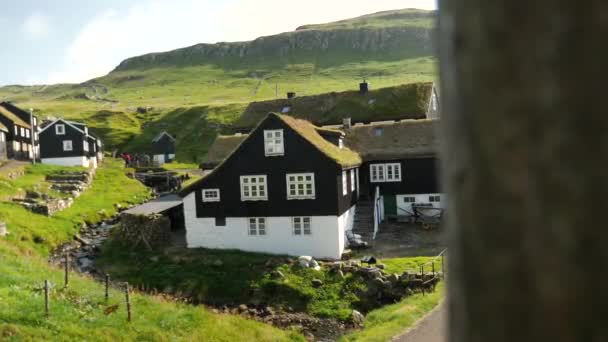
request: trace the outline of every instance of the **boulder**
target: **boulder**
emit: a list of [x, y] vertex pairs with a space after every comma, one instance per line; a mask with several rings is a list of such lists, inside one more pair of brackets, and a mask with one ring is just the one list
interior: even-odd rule
[[314, 259], [310, 256], [300, 256], [298, 259], [298, 263], [301, 267], [305, 268], [309, 268], [310, 266], [310, 262]]
[[316, 288], [320, 287], [324, 284], [322, 280], [318, 279], [314, 278], [316, 279], [312, 279], [311, 284], [312, 282], [312, 286]]
[[398, 274], [392, 274], [387, 277], [386, 276], [386, 280], [392, 284], [395, 284], [399, 282], [400, 278]]
[[385, 265], [380, 263], [375, 265], [377, 266], [376, 267], [379, 269], [383, 270], [385, 269]]
[[316, 260], [312, 259], [309, 264], [309, 268], [313, 269], [320, 272], [321, 268], [319, 264]]
[[362, 326], [365, 318], [363, 314], [356, 310], [353, 310], [351, 314], [351, 319], [353, 323], [357, 326]]
[[283, 273], [279, 270], [275, 270], [271, 272], [271, 274], [272, 278], [279, 279], [283, 279], [285, 277]]
[[240, 306], [239, 304], [238, 311], [242, 313], [242, 312], [246, 312], [248, 309], [247, 305], [243, 304], [241, 304]]

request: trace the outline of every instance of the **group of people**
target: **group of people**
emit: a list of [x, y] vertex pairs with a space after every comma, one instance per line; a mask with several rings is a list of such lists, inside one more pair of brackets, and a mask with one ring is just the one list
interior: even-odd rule
[[151, 157], [145, 154], [133, 154], [133, 155], [127, 152], [124, 152], [120, 154], [120, 156], [124, 161], [125, 163], [125, 167], [144, 167], [151, 166]]

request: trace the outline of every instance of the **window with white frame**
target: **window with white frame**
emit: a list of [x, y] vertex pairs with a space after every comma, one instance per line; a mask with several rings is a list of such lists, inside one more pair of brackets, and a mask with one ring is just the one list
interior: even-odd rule
[[35, 117], [33, 117], [33, 122], [34, 126], [37, 126], [37, 118]]
[[412, 196], [407, 196], [405, 197], [404, 198], [404, 203], [414, 203], [416, 202], [416, 198]]
[[5, 134], [4, 132], [0, 132], [0, 142], [5, 142]]
[[21, 144], [19, 142], [15, 141], [14, 140], [14, 144], [13, 147], [16, 152], [20, 152], [21, 150]]
[[441, 202], [441, 197], [438, 195], [433, 195], [429, 196], [429, 202]]
[[314, 173], [302, 173], [298, 174], [286, 174], [287, 184], [287, 199], [315, 199], [315, 182]]
[[63, 142], [63, 151], [71, 151], [73, 150], [72, 141], [70, 140], [66, 140], [64, 141]]
[[25, 130], [25, 134], [26, 138], [30, 138], [30, 130]]
[[267, 191], [267, 175], [254, 175], [252, 176], [240, 176], [241, 190], [241, 200], [268, 200]]
[[389, 182], [397, 181], [401, 181], [401, 167], [400, 163], [394, 163], [390, 164], [386, 164], [386, 181]]
[[19, 127], [18, 126], [14, 126], [14, 134], [17, 135], [18, 135], [19, 131]]
[[371, 164], [370, 167], [370, 178], [371, 182], [385, 182], [385, 165], [383, 164]]
[[273, 156], [284, 155], [284, 147], [283, 130], [264, 130], [265, 156]]
[[65, 135], [65, 125], [61, 124], [57, 124], [55, 127], [56, 136], [57, 135]]
[[342, 181], [343, 195], [347, 195], [348, 191], [347, 176], [347, 175], [346, 171], [343, 171], [342, 174]]
[[350, 170], [351, 184], [351, 191], [353, 191], [353, 193], [356, 189], [355, 168]]
[[87, 141], [83, 141], [83, 150], [88, 152], [89, 150], [88, 142]]
[[311, 230], [311, 217], [293, 217], [292, 220], [293, 227], [293, 231], [294, 235], [311, 235], [312, 231]]
[[21, 133], [21, 136], [23, 137], [27, 136], [26, 135], [25, 131], [26, 132], [25, 128], [21, 127], [20, 129]]
[[371, 182], [394, 182], [401, 181], [401, 175], [402, 175], [400, 163], [389, 163], [385, 164], [370, 164], [370, 178]]
[[266, 225], [266, 218], [262, 218], [259, 217], [255, 218], [249, 218], [248, 221], [248, 234], [251, 236], [265, 236], [267, 232]]
[[218, 189], [203, 189], [202, 192], [202, 198], [203, 202], [216, 202], [220, 201], [220, 190]]

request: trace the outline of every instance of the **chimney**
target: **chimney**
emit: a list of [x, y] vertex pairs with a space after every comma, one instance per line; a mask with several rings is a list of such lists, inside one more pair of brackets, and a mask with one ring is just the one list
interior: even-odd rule
[[288, 92], [287, 94], [287, 98], [290, 99], [294, 98], [296, 97], [296, 93], [294, 92]]
[[352, 122], [351, 118], [343, 118], [343, 128], [346, 129], [350, 129], [352, 126]]
[[365, 79], [363, 82], [359, 84], [360, 89], [360, 93], [363, 94], [367, 93], [369, 90], [369, 86]]

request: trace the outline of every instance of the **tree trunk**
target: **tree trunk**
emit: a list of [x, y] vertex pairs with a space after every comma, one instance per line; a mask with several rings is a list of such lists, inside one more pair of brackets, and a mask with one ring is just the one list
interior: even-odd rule
[[608, 228], [603, 216], [608, 210], [608, 116], [603, 100], [606, 89], [608, 54], [608, 1], [530, 0], [440, 0], [439, 49], [441, 58], [443, 154], [443, 180], [449, 196], [449, 253], [450, 340], [459, 342], [584, 341], [608, 341], [608, 259]]

